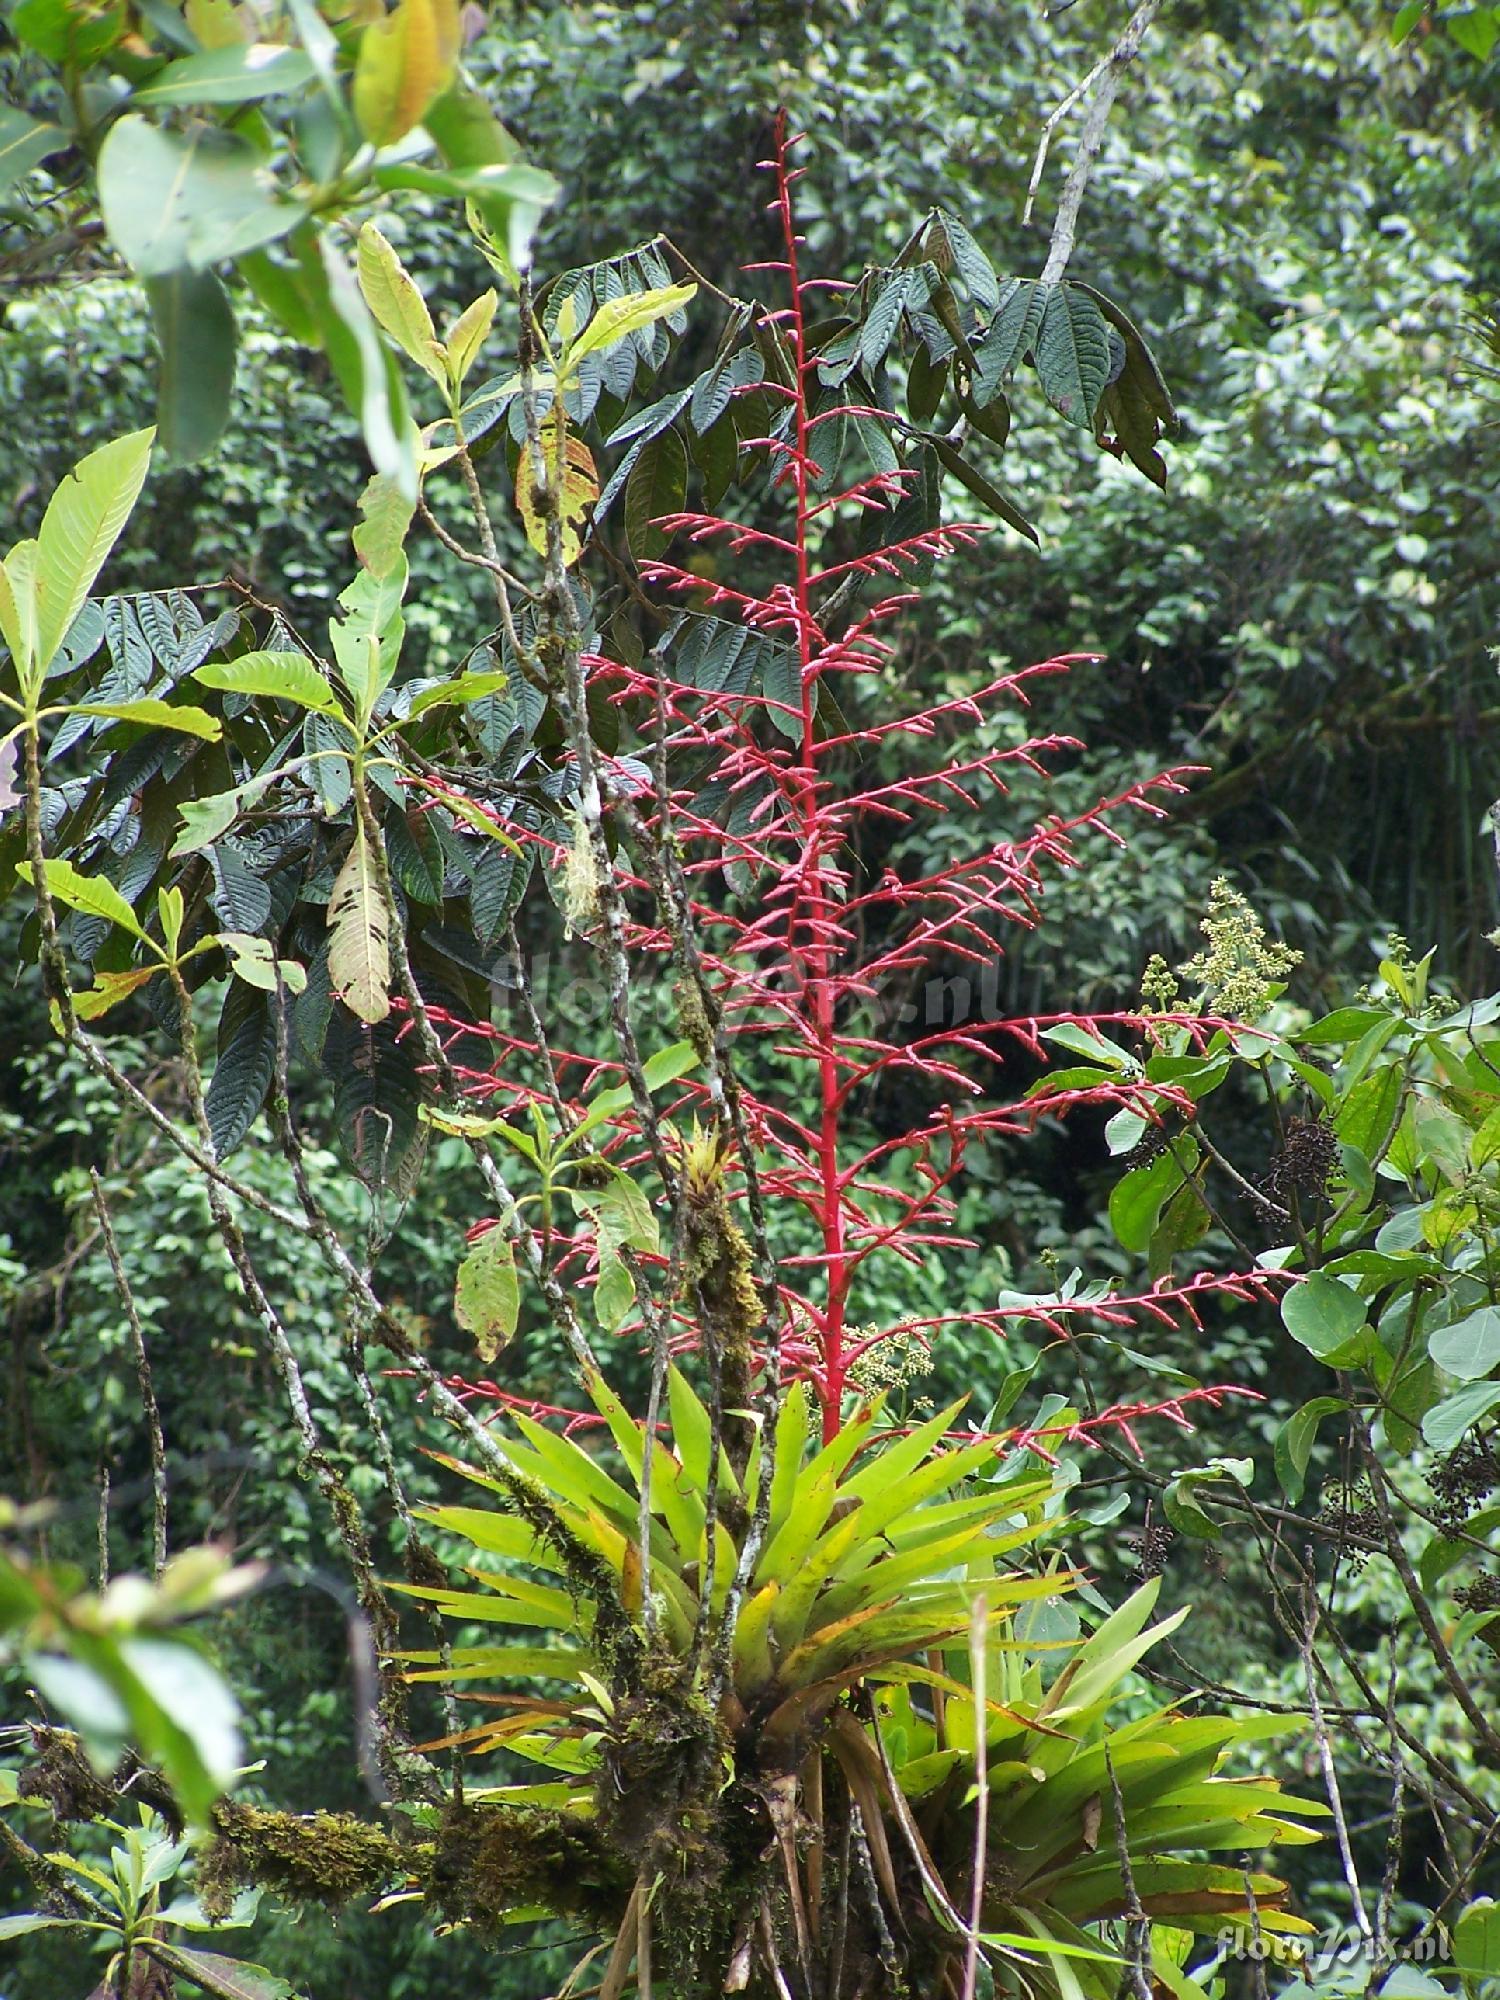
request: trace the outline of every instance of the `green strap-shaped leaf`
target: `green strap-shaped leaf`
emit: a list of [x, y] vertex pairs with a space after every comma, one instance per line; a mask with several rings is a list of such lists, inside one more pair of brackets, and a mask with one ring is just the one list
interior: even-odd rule
[[302, 51], [266, 43], [229, 45], [168, 63], [146, 86], [134, 92], [133, 101], [136, 105], [171, 106], [232, 104], [253, 101], [298, 90], [314, 76], [314, 65]]
[[145, 285], [162, 360], [158, 394], [158, 425], [161, 442], [173, 460], [186, 463], [203, 458], [219, 440], [229, 415], [236, 370], [237, 332], [233, 311], [223, 286], [211, 271], [196, 272], [184, 267], [163, 276], [147, 278]]

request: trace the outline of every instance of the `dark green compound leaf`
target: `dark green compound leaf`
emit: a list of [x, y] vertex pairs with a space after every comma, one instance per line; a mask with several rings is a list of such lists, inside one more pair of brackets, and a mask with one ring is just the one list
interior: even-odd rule
[[982, 407], [993, 398], [1005, 378], [1033, 352], [1042, 321], [1048, 293], [1034, 280], [1012, 278], [1008, 280], [999, 298], [997, 309], [983, 338], [975, 345], [972, 393], [976, 404]]
[[688, 464], [686, 447], [675, 429], [666, 428], [644, 444], [629, 474], [625, 487], [624, 516], [626, 536], [633, 557], [639, 561], [659, 556], [667, 547], [668, 535], [654, 524], [657, 518], [679, 512], [685, 504]]
[[218, 1027], [217, 1058], [204, 1100], [218, 1157], [224, 1158], [241, 1144], [264, 1105], [274, 1075], [275, 1055], [274, 997], [235, 978], [228, 985]]
[[1036, 368], [1044, 392], [1055, 409], [1067, 419], [1083, 427], [1092, 427], [1098, 402], [1110, 378], [1112, 356], [1108, 325], [1096, 302], [1078, 288], [1063, 281], [1047, 291], [1035, 348]]

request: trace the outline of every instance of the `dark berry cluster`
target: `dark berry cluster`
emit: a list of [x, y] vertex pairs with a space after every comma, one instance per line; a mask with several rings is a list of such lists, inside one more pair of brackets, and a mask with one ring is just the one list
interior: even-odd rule
[[1281, 1149], [1273, 1156], [1259, 1184], [1259, 1192], [1267, 1203], [1286, 1213], [1294, 1196], [1305, 1203], [1325, 1200], [1330, 1176], [1338, 1162], [1338, 1141], [1332, 1128], [1324, 1120], [1291, 1118], [1287, 1123]]
[[1480, 1503], [1500, 1484], [1500, 1461], [1492, 1442], [1477, 1436], [1469, 1436], [1460, 1441], [1444, 1461], [1432, 1469], [1428, 1476], [1438, 1518], [1447, 1532], [1458, 1533]]
[[1337, 1533], [1339, 1556], [1352, 1572], [1363, 1570], [1371, 1551], [1364, 1545], [1366, 1541], [1383, 1539], [1381, 1521], [1369, 1486], [1364, 1480], [1350, 1484], [1330, 1480], [1323, 1486], [1321, 1506], [1317, 1520]]
[[1131, 1150], [1125, 1155], [1122, 1164], [1128, 1170], [1134, 1170], [1151, 1165], [1167, 1148], [1170, 1136], [1164, 1126], [1159, 1124], [1149, 1124], [1144, 1134]]
[[1161, 1576], [1172, 1549], [1178, 1538], [1176, 1530], [1167, 1522], [1149, 1518], [1142, 1533], [1125, 1535], [1122, 1539], [1124, 1547], [1134, 1555], [1138, 1570], [1143, 1579]]
[[1467, 1609], [1474, 1611], [1492, 1611], [1500, 1608], [1500, 1578], [1490, 1574], [1483, 1574], [1454, 1591], [1455, 1601]]

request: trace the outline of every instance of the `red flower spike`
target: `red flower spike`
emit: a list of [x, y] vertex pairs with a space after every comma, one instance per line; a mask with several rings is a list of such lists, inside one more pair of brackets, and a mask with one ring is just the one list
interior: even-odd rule
[[[770, 460], [785, 520], [749, 525], [690, 508], [659, 517], [655, 526], [740, 567], [708, 579], [667, 556], [641, 565], [642, 582], [741, 627], [781, 650], [774, 690], [697, 687], [655, 653], [634, 668], [593, 652], [583, 660], [589, 681], [626, 715], [644, 710], [661, 720], [670, 759], [710, 770], [723, 805], [706, 807], [694, 781], [662, 800], [641, 777], [640, 763], [600, 757], [607, 797], [630, 800], [652, 834], [670, 834], [687, 886], [703, 973], [722, 1010], [724, 1035], [781, 1067], [778, 1096], [740, 1065], [741, 1113], [759, 1155], [764, 1200], [801, 1207], [814, 1223], [816, 1246], [783, 1259], [781, 1365], [814, 1385], [826, 1438], [840, 1427], [850, 1367], [886, 1339], [978, 1327], [999, 1338], [1026, 1320], [1069, 1342], [1103, 1329], [1195, 1323], [1206, 1299], [1271, 1300], [1279, 1273], [1204, 1274], [1135, 1294], [1009, 1304], [982, 1311], [911, 1317], [873, 1334], [861, 1328], [858, 1291], [865, 1265], [883, 1256], [919, 1263], [934, 1245], [956, 1248], [954, 1192], [972, 1145], [1092, 1106], [1194, 1116], [1187, 1094], [1122, 1075], [1026, 1097], [992, 1096], [977, 1076], [1002, 1065], [1009, 1050], [1049, 1060], [1045, 1030], [1063, 1024], [1129, 1031], [1149, 1041], [1167, 1027], [1186, 1028], [1192, 1047], [1237, 1024], [1212, 1016], [1056, 1013], [928, 1026], [899, 1041], [884, 1009], [922, 977], [993, 965], [1006, 927], [1035, 928], [1052, 877], [1080, 865], [1085, 838], [1126, 839], [1117, 823], [1134, 812], [1161, 818], [1197, 767], [1182, 766], [1134, 783], [1069, 817], [1051, 816], [1022, 836], [959, 852], [959, 817], [1005, 791], [1015, 767], [1039, 776], [1081, 745], [1063, 733], [979, 748], [954, 761], [863, 784], [847, 775], [887, 741], [939, 742], [947, 729], [988, 719], [1002, 702], [1029, 707], [1035, 683], [1099, 656], [1073, 652], [998, 676], [980, 689], [872, 722], [850, 717], [820, 734], [820, 688], [857, 696], [861, 680], [888, 673], [893, 648], [882, 631], [914, 602], [913, 570], [973, 546], [985, 529], [967, 521], [932, 526], [860, 555], [819, 553], [836, 522], [867, 522], [902, 505], [916, 476], [911, 467], [871, 472], [825, 494], [814, 441], [839, 417], [884, 424], [886, 413], [860, 402], [813, 410], [818, 358], [809, 348], [810, 300], [842, 283], [801, 276], [789, 139], [780, 134], [771, 160], [781, 255], [752, 266], [783, 286], [786, 303], [762, 313], [786, 348], [792, 381], [748, 385], [778, 407], [775, 434], [740, 443]], [[535, 1050], [525, 1037], [430, 1009], [445, 1044], [482, 1036], [495, 1052], [491, 1071], [460, 1070], [464, 1089], [500, 1116], [544, 1100], [519, 1074]], [[1055, 1446], [1112, 1432], [1139, 1453], [1138, 1427], [1152, 1420], [1190, 1429], [1189, 1408], [1253, 1392], [1228, 1386], [1187, 1390], [1160, 1404], [1121, 1404], [1062, 1428], [1005, 1433], [1047, 1459]], [[846, 1129], [854, 1097], [902, 1074], [920, 1077], [942, 1101], [923, 1124], [853, 1148]], [[623, 845], [615, 858], [618, 886], [632, 894], [626, 949], [666, 965], [674, 945]], [[621, 1079], [618, 1065], [554, 1049], [557, 1085], [572, 1105]], [[896, 831], [937, 815], [950, 821], [940, 865], [912, 871]], [[595, 1417], [529, 1402], [482, 1380], [456, 1383], [457, 1392], [577, 1427]], [[641, 1144], [629, 1109], [599, 1127], [595, 1142], [623, 1165]], [[679, 1120], [706, 1107], [706, 1086], [688, 1076], [670, 1115]], [[666, 1304], [674, 1352], [696, 1344], [689, 1313]], [[834, 614], [854, 584], [891, 582], [873, 602]], [[509, 823], [506, 830], [554, 864], [557, 843]], [[580, 1259], [590, 1246], [584, 1229], [566, 1253]], [[888, 854], [878, 873], [862, 856]]]

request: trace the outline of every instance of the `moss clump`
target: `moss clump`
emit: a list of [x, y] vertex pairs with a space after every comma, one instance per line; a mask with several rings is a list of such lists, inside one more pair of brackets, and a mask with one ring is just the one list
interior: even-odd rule
[[619, 1926], [633, 1878], [622, 1859], [612, 1855], [594, 1823], [575, 1814], [539, 1808], [478, 1805], [452, 1806], [437, 1830], [425, 1881], [427, 1900], [446, 1920], [468, 1922], [483, 1930], [498, 1929], [510, 1910], [537, 1903], [560, 1915], [576, 1916], [604, 1930]]
[[[762, 1300], [753, 1275], [753, 1260], [746, 1237], [733, 1217], [725, 1171], [730, 1143], [722, 1130], [702, 1132], [695, 1122], [691, 1135], [681, 1142], [679, 1160], [684, 1201], [685, 1249], [682, 1270], [683, 1291], [697, 1300], [703, 1347], [719, 1387], [725, 1449], [737, 1477], [742, 1480], [756, 1434], [751, 1418], [730, 1413], [750, 1410], [753, 1396], [754, 1336], [763, 1319]], [[729, 1509], [724, 1516], [731, 1533], [744, 1530]]]
[[78, 1747], [77, 1738], [68, 1733], [39, 1728], [32, 1732], [37, 1755], [20, 1772], [17, 1782], [18, 1797], [46, 1804], [57, 1821], [81, 1822], [108, 1817], [120, 1803], [113, 1789], [99, 1777]]
[[200, 1856], [197, 1871], [198, 1894], [211, 1916], [227, 1911], [237, 1890], [250, 1885], [262, 1885], [296, 1902], [314, 1902], [335, 1906], [377, 1891], [406, 1871], [410, 1857], [387, 1833], [352, 1815], [323, 1812], [301, 1816], [226, 1801], [214, 1811], [214, 1838]]

